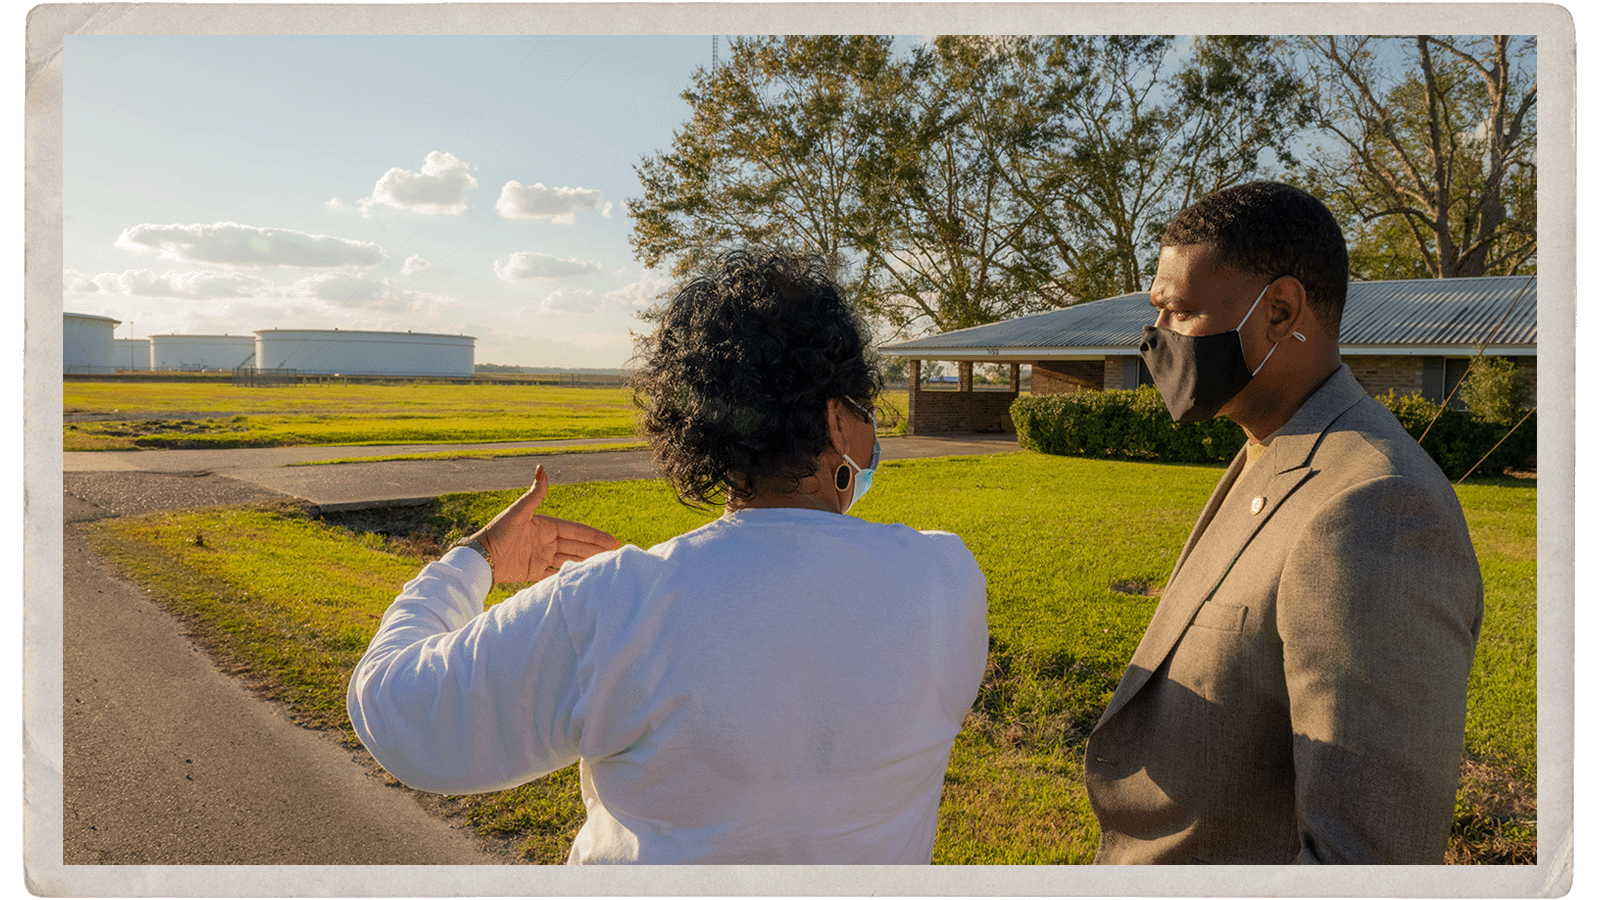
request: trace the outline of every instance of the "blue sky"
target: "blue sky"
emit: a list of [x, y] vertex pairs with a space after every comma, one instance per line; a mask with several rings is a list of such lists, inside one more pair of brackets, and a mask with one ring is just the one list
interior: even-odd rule
[[632, 167], [646, 154], [665, 148], [689, 112], [680, 95], [712, 53], [707, 36], [576, 37], [535, 35], [408, 37], [69, 36], [64, 43], [64, 308], [119, 318], [118, 337], [173, 333], [243, 334], [272, 327], [334, 327], [462, 333], [476, 336], [476, 361], [536, 366], [619, 367], [629, 358], [638, 313], [668, 285], [663, 273], [646, 271], [633, 259], [624, 202], [640, 194]]

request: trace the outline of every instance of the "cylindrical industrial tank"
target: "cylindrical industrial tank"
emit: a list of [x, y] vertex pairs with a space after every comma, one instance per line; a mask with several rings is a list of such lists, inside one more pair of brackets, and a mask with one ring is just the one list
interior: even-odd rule
[[118, 368], [114, 345], [114, 329], [121, 321], [105, 316], [65, 312], [63, 323], [63, 373], [111, 373]]
[[160, 370], [231, 370], [238, 367], [252, 364], [255, 352], [255, 340], [252, 336], [166, 334], [149, 336], [151, 369]]
[[474, 337], [431, 333], [334, 330], [267, 329], [255, 332], [255, 367], [263, 371], [286, 370], [315, 374], [398, 376], [469, 377], [474, 374]]
[[114, 349], [116, 368], [143, 371], [151, 369], [151, 346], [148, 338], [140, 339], [114, 339]]

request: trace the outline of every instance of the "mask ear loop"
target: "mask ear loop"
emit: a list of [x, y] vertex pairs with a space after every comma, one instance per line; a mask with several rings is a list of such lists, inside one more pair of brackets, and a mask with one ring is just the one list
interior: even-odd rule
[[[1242, 333], [1240, 330], [1271, 286], [1278, 279], [1274, 279], [1265, 286], [1239, 324], [1234, 330], [1239, 339], [1241, 351], [1243, 351]], [[1251, 373], [1252, 378], [1262, 369], [1278, 347], [1276, 341], [1269, 352]], [[1297, 331], [1292, 334], [1299, 340], [1303, 342], [1307, 339]]]

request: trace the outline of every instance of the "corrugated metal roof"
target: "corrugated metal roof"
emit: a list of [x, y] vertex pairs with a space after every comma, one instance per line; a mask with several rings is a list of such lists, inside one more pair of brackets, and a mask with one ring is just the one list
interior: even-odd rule
[[[1368, 282], [1350, 282], [1341, 327], [1341, 346], [1454, 346], [1474, 349], [1479, 343], [1533, 348], [1536, 344], [1537, 288], [1534, 276], [1489, 277]], [[897, 355], [913, 356], [928, 352], [1071, 348], [1125, 349], [1138, 346], [1143, 327], [1156, 319], [1145, 292], [1100, 300], [1005, 321], [889, 345], [882, 349]]]

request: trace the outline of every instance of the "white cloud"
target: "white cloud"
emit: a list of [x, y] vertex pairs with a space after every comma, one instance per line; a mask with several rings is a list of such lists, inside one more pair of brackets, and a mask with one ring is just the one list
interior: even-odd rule
[[64, 293], [71, 294], [98, 293], [101, 289], [95, 280], [96, 276], [92, 276], [67, 268], [63, 273], [63, 281]]
[[196, 263], [209, 263], [245, 268], [280, 266], [327, 268], [347, 266], [374, 266], [387, 257], [380, 245], [283, 229], [262, 228], [227, 222], [208, 225], [167, 225], [141, 224], [125, 230], [116, 242], [118, 248], [130, 250], [156, 250], [161, 258]]
[[557, 224], [572, 224], [579, 210], [599, 210], [603, 217], [609, 218], [614, 205], [606, 201], [601, 191], [576, 187], [547, 187], [541, 183], [525, 186], [514, 180], [505, 184], [495, 206], [496, 210], [502, 217], [512, 219], [532, 219], [547, 218]]
[[409, 277], [430, 267], [431, 263], [423, 258], [419, 255], [413, 255], [406, 259], [402, 267], [401, 272], [403, 276]]
[[542, 301], [538, 308], [540, 312], [587, 313], [597, 311], [601, 302], [601, 295], [590, 289], [564, 287], [553, 292]]
[[100, 291], [138, 296], [192, 298], [207, 299], [233, 297], [252, 296], [271, 286], [266, 280], [256, 277], [230, 273], [196, 272], [169, 272], [158, 274], [148, 270], [130, 270], [122, 273], [107, 273], [95, 276], [92, 280], [95, 287]]
[[432, 151], [426, 157], [420, 173], [408, 171], [397, 167], [389, 169], [376, 183], [371, 196], [358, 201], [364, 211], [377, 204], [428, 214], [458, 215], [467, 209], [466, 192], [479, 184], [470, 173], [470, 167], [449, 152]]
[[442, 296], [402, 288], [396, 279], [390, 278], [375, 280], [362, 275], [342, 273], [322, 273], [301, 279], [289, 289], [290, 295], [315, 300], [341, 308], [402, 312], [422, 314], [431, 313], [454, 302]]
[[587, 288], [563, 287], [554, 291], [537, 304], [525, 308], [519, 312], [519, 316], [540, 316], [552, 314], [585, 314], [622, 312], [633, 313], [647, 308], [656, 303], [660, 294], [671, 286], [671, 279], [646, 277], [621, 288], [601, 293]]
[[670, 278], [646, 277], [609, 293], [605, 296], [617, 305], [634, 311], [647, 309], [661, 300], [662, 296], [674, 283]]
[[495, 260], [493, 266], [495, 273], [500, 279], [510, 282], [529, 279], [551, 279], [573, 277], [599, 272], [601, 267], [598, 262], [556, 258], [542, 253], [527, 251], [517, 251], [505, 260]]

